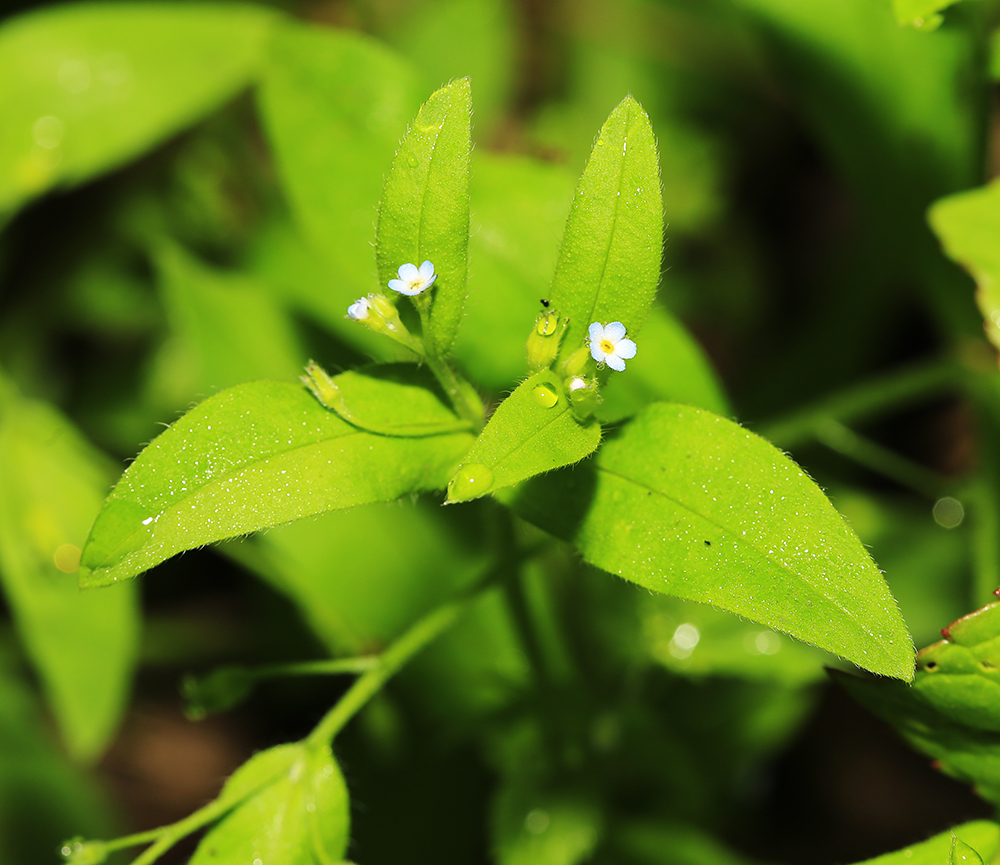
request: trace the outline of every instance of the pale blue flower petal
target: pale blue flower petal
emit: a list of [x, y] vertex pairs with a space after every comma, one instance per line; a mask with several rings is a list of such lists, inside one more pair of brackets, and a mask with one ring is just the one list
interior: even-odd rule
[[405, 263], [399, 267], [397, 272], [399, 279], [408, 282], [414, 282], [420, 278], [420, 272], [414, 264], [410, 263]]
[[604, 326], [598, 322], [594, 322], [590, 324], [588, 331], [590, 340], [592, 344], [600, 341], [604, 335]]
[[624, 337], [626, 333], [626, 328], [621, 322], [613, 321], [606, 325], [604, 328], [603, 338], [607, 339], [614, 343], [616, 343]]
[[434, 276], [434, 266], [431, 261], [426, 260], [419, 266], [419, 274], [421, 279], [426, 282]]
[[626, 367], [625, 361], [615, 353], [607, 354], [604, 359], [608, 366], [615, 371], [624, 371]]
[[630, 339], [625, 338], [619, 340], [616, 345], [615, 354], [623, 358], [628, 359], [635, 357], [637, 350], [636, 343]]
[[402, 293], [408, 293], [407, 289], [408, 285], [405, 281], [398, 279], [390, 279], [388, 282], [388, 287], [393, 290]]
[[595, 340], [590, 342], [590, 350], [592, 358], [599, 363], [605, 362], [605, 353], [601, 350], [599, 340]]

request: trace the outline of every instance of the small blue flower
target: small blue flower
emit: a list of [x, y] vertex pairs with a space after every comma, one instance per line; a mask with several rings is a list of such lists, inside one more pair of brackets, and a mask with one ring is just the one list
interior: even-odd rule
[[388, 281], [388, 287], [393, 290], [409, 296], [419, 295], [433, 284], [437, 277], [432, 262], [426, 260], [418, 267], [411, 263], [405, 263], [398, 268], [398, 279], [392, 279]]
[[362, 297], [348, 307], [348, 317], [356, 321], [360, 321], [368, 319], [372, 305], [370, 301], [367, 297]]
[[598, 322], [594, 322], [589, 327], [589, 346], [592, 357], [600, 364], [606, 364], [614, 370], [619, 371], [624, 371], [626, 367], [625, 360], [633, 358], [636, 354], [637, 348], [635, 341], [625, 338], [626, 328], [621, 322], [614, 322], [604, 325]]

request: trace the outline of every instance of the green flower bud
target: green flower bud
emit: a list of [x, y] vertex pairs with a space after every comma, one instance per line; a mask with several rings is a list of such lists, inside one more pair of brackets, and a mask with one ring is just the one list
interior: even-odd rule
[[574, 415], [580, 420], [588, 420], [594, 413], [603, 400], [598, 391], [598, 380], [594, 377], [586, 378], [577, 374], [566, 379], [564, 384]]
[[546, 310], [539, 315], [532, 330], [527, 342], [527, 357], [529, 372], [534, 373], [550, 367], [556, 358], [562, 338], [568, 324], [568, 319], [560, 318], [556, 310]]
[[420, 355], [424, 355], [424, 345], [411, 334], [402, 322], [395, 306], [388, 298], [380, 294], [370, 294], [366, 297], [360, 298], [348, 307], [347, 317], [362, 324], [377, 333], [385, 335], [398, 342]]

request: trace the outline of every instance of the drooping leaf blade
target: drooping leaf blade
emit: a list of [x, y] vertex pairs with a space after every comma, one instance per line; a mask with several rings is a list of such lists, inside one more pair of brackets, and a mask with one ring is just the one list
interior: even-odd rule
[[189, 124], [247, 84], [259, 63], [274, 14], [260, 6], [237, 4], [76, 3], [41, 9], [8, 21], [0, 30], [0, 75], [7, 83], [0, 95], [0, 111], [5, 119], [0, 136], [0, 212], [10, 210], [55, 185], [76, 184], [133, 158]]
[[590, 454], [598, 447], [601, 437], [601, 426], [593, 419], [582, 422], [576, 418], [558, 377], [550, 370], [543, 370], [524, 381], [497, 409], [465, 457], [448, 487], [448, 502], [466, 501], [512, 485], [538, 474], [577, 462]]
[[[940, 833], [925, 841], [867, 860], [857, 865], [939, 865], [953, 861], [951, 857], [954, 849], [960, 846], [971, 849], [985, 861], [990, 862], [1000, 847], [1000, 826], [991, 821], [980, 820], [965, 823]], [[963, 851], [958, 850], [959, 862]]]
[[78, 760], [98, 757], [114, 733], [126, 703], [137, 651], [139, 616], [134, 588], [124, 586], [100, 593], [81, 594], [74, 576], [88, 527], [97, 511], [111, 476], [108, 464], [74, 427], [52, 407], [8, 393], [0, 399], [0, 578], [17, 626], [38, 673], [69, 751]]
[[562, 358], [583, 346], [590, 323], [620, 321], [633, 337], [647, 318], [659, 279], [663, 234], [663, 213], [656, 146], [649, 120], [642, 108], [632, 97], [626, 97], [608, 118], [600, 132], [578, 186], [567, 223], [549, 298], [551, 307], [570, 320], [561, 348]]
[[507, 498], [521, 515], [550, 532], [573, 542], [588, 561], [654, 591], [711, 604], [789, 634], [875, 672], [908, 680], [913, 676], [913, 644], [883, 578], [852, 530], [807, 475], [771, 444], [723, 418], [692, 407], [657, 402], [644, 411], [606, 442], [592, 463], [532, 480]]
[[271, 52], [264, 69], [258, 97], [262, 118], [277, 161], [278, 170], [296, 220], [314, 247], [323, 254], [331, 276], [325, 282], [299, 288], [304, 294], [315, 293], [319, 305], [334, 297], [341, 320], [350, 301], [377, 288], [371, 261], [372, 232], [386, 169], [420, 102], [416, 75], [399, 57], [375, 41], [355, 33], [313, 28], [290, 22], [276, 27]]
[[435, 92], [421, 108], [399, 147], [386, 180], [378, 215], [376, 254], [379, 281], [384, 288], [405, 262], [419, 265], [427, 259], [433, 262], [437, 278], [434, 283], [429, 332], [423, 336], [439, 355], [449, 351], [457, 335], [467, 292], [469, 221], [469, 169], [471, 142], [471, 96], [469, 79], [462, 78]]
[[[464, 432], [412, 438], [383, 436], [359, 430], [322, 406], [303, 386], [283, 382], [257, 381], [224, 390], [196, 406], [150, 444], [127, 469], [98, 516], [82, 555], [81, 584], [100, 585], [134, 576], [180, 551], [329, 510], [378, 501], [390, 501], [412, 492], [443, 487], [473, 436]], [[424, 418], [409, 417], [409, 422], [418, 423]]]

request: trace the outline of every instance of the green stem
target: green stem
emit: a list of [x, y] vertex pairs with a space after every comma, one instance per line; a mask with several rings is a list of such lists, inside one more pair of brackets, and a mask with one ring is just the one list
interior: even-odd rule
[[477, 431], [483, 427], [483, 412], [482, 405], [474, 398], [474, 394], [469, 385], [460, 378], [446, 360], [428, 353], [425, 359], [429, 367], [441, 385], [459, 416], [473, 425], [473, 429]]
[[416, 624], [378, 657], [376, 666], [360, 677], [324, 717], [305, 740], [306, 744], [313, 746], [329, 743], [346, 724], [407, 662], [452, 625], [471, 604], [477, 594], [447, 604], [437, 609]]
[[829, 420], [816, 427], [815, 434], [818, 441], [840, 454], [871, 470], [891, 479], [931, 499], [938, 499], [948, 487], [946, 480], [920, 465], [874, 442], [859, 435], [842, 424]]
[[146, 849], [131, 865], [150, 865], [178, 841], [219, 818], [232, 809], [234, 805], [233, 801], [219, 798], [178, 822], [146, 834], [158, 833], [156, 842]]
[[255, 678], [259, 679], [299, 675], [328, 675], [350, 673], [365, 673], [379, 664], [378, 656], [360, 656], [355, 657], [283, 664], [268, 665], [248, 670]]
[[950, 360], [937, 360], [865, 382], [860, 385], [838, 392], [786, 417], [765, 425], [758, 431], [781, 448], [793, 448], [818, 437], [823, 425], [831, 421], [850, 422], [877, 416], [918, 400], [955, 387], [961, 384], [967, 372], [958, 364]]

